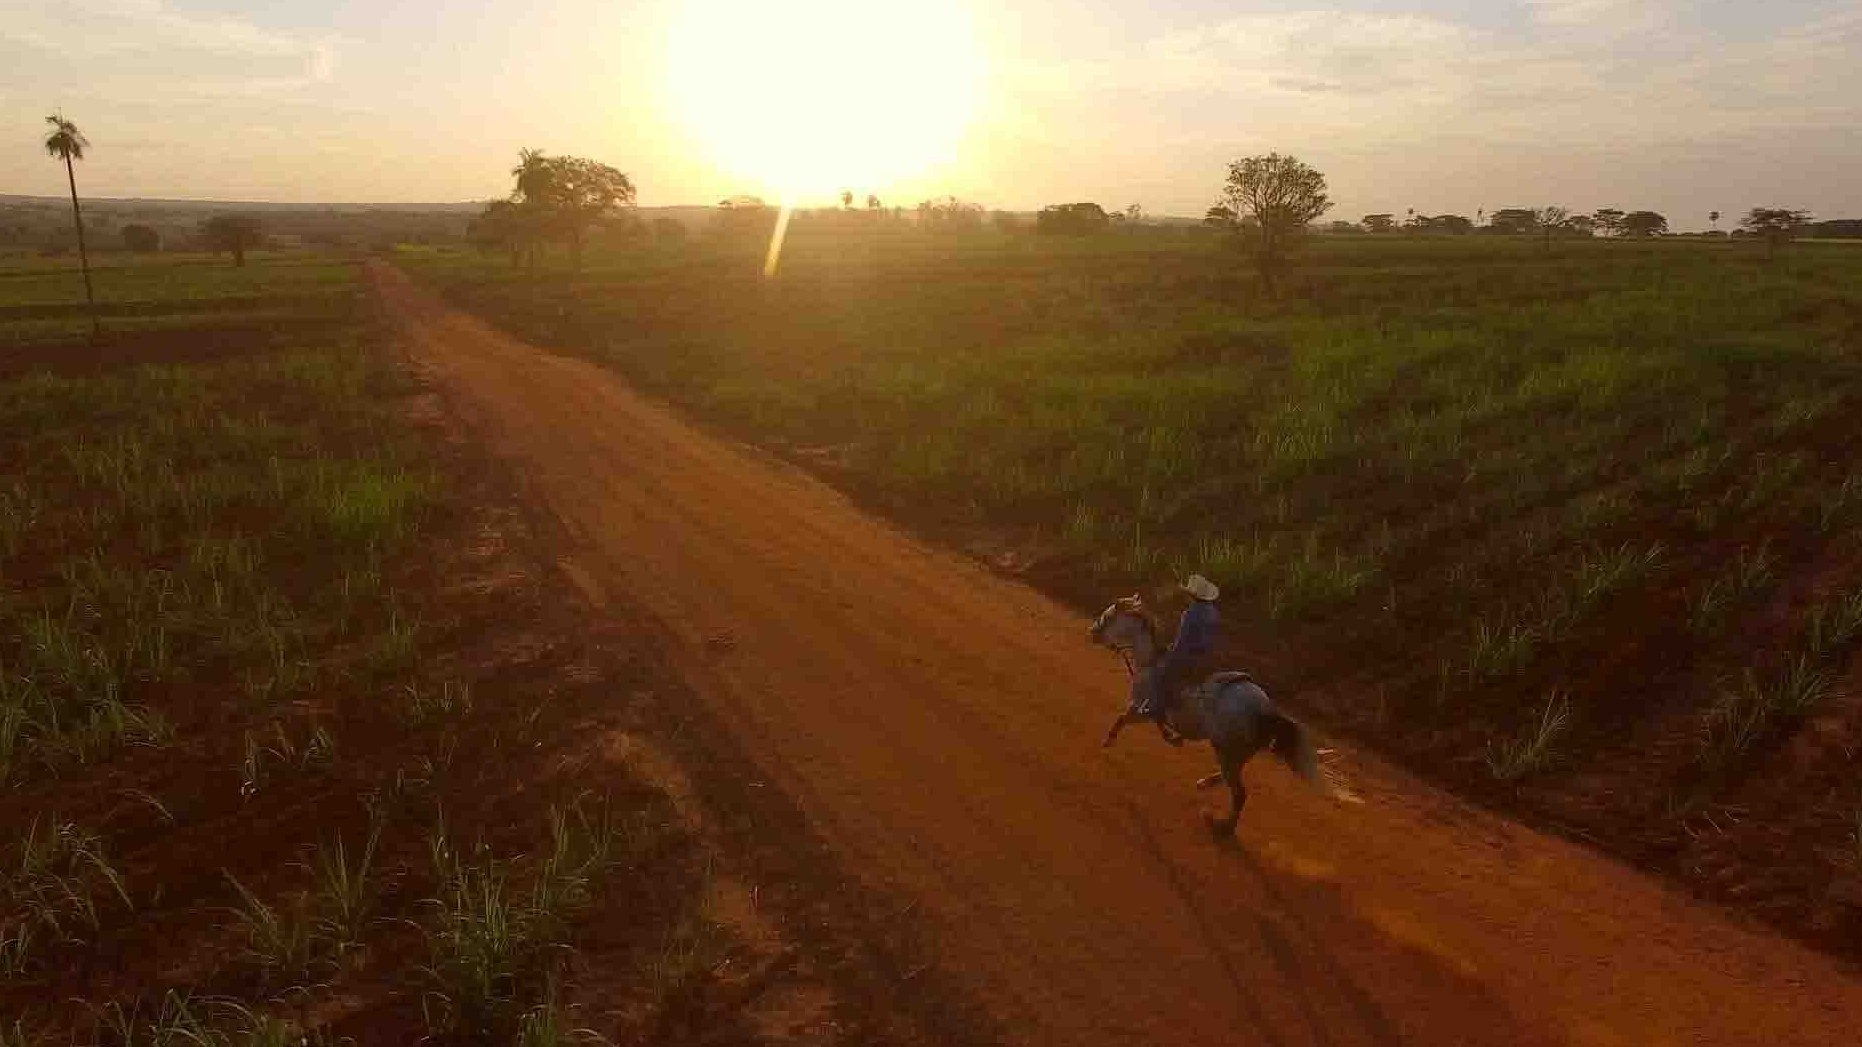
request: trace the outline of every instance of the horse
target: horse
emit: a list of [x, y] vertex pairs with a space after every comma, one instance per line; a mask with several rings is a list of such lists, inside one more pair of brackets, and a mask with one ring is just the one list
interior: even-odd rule
[[[1350, 800], [1350, 795], [1321, 768], [1318, 754], [1305, 725], [1279, 711], [1267, 693], [1244, 672], [1227, 671], [1215, 673], [1202, 683], [1185, 689], [1165, 714], [1170, 726], [1185, 740], [1210, 741], [1220, 770], [1197, 781], [1199, 790], [1225, 781], [1231, 793], [1231, 812], [1221, 819], [1204, 812], [1205, 821], [1216, 838], [1232, 837], [1248, 797], [1241, 773], [1243, 766], [1264, 747], [1272, 750], [1298, 777], [1327, 796]], [[1138, 595], [1118, 599], [1101, 613], [1089, 630], [1092, 641], [1122, 653], [1134, 678], [1130, 704], [1113, 722], [1102, 744], [1111, 746], [1124, 726], [1147, 719], [1139, 713], [1139, 676], [1161, 658], [1165, 648], [1158, 640], [1158, 626]]]

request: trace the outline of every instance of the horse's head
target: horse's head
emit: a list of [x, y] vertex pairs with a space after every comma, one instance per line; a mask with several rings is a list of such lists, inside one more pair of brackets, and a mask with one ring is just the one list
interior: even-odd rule
[[1140, 595], [1134, 595], [1117, 599], [1102, 612], [1090, 627], [1089, 634], [1093, 642], [1117, 650], [1132, 650], [1143, 644], [1155, 645], [1155, 628]]

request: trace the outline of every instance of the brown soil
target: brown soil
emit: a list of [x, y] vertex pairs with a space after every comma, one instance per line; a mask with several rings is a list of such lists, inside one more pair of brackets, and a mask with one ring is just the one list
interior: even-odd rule
[[1274, 1044], [1837, 1043], [1862, 1015], [1862, 982], [1837, 962], [1692, 900], [1603, 857], [1472, 808], [1361, 752], [1339, 757], [1368, 804], [1344, 808], [1299, 789], [1279, 767], [1251, 768], [1252, 800], [1237, 844], [1213, 844], [1197, 819], [1191, 783], [1210, 763], [1204, 750], [1168, 751], [1139, 731], [1108, 754], [1096, 740], [1123, 697], [1122, 671], [1112, 655], [1088, 647], [1078, 615], [963, 558], [927, 547], [872, 519], [797, 469], [703, 434], [596, 365], [528, 347], [444, 306], [393, 269], [371, 272], [422, 361], [477, 432], [525, 477], [529, 496], [561, 522], [563, 562], [590, 595], [628, 594], [661, 624], [672, 663], [749, 758], [726, 773], [794, 797], [813, 833], [878, 894], [914, 898], [936, 938], [941, 971], [982, 1000], [1007, 1040], [1038, 1043], [1259, 1042]]
[[[420, 679], [469, 681], [473, 709], [438, 726], [412, 729], [387, 709], [394, 697], [363, 674], [332, 676], [274, 719], [300, 740], [314, 723], [334, 736], [337, 758], [312, 773], [280, 769], [248, 795], [239, 772], [245, 730], [269, 740], [274, 716], [252, 714], [227, 697], [232, 685], [208, 669], [157, 702], [177, 725], [176, 745], [123, 751], [107, 762], [0, 792], [0, 839], [15, 840], [42, 818], [69, 819], [102, 835], [134, 905], [107, 903], [93, 943], [51, 946], [26, 973], [0, 980], [0, 1039], [21, 1028], [50, 1042], [99, 1043], [101, 1015], [112, 1003], [151, 1014], [165, 992], [244, 1000], [322, 1030], [334, 1044], [404, 1044], [422, 1041], [423, 937], [427, 832], [441, 812], [456, 842], [483, 841], [502, 857], [535, 854], [547, 844], [547, 808], [601, 795], [652, 823], [650, 850], [610, 882], [576, 931], [562, 986], [570, 1022], [620, 1044], [936, 1043], [989, 1040], [987, 1018], [928, 972], [919, 921], [886, 897], [844, 880], [831, 854], [801, 831], [802, 816], [786, 795], [740, 773], [746, 763], [663, 659], [656, 624], [609, 591], [595, 608], [578, 575], [555, 558], [562, 536], [515, 493], [523, 483], [464, 431], [440, 394], [413, 395], [404, 411], [445, 472], [451, 493], [422, 541], [395, 564], [388, 580], [405, 612], [421, 623]], [[244, 955], [228, 874], [274, 904], [307, 887], [313, 846], [342, 837], [353, 851], [366, 835], [372, 803], [390, 809], [374, 867], [385, 889], [364, 949], [307, 991], [264, 979]], [[694, 911], [714, 926], [705, 964], [664, 1000], [651, 998], [647, 973], [672, 924]], [[263, 345], [207, 331], [208, 353], [176, 352], [173, 361], [252, 353]], [[111, 342], [146, 359], [156, 339]]]

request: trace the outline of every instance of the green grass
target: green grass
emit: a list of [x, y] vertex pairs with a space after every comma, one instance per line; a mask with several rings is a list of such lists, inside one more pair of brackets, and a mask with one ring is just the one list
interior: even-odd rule
[[244, 957], [269, 980], [277, 980], [284, 984], [296, 984], [307, 977], [315, 955], [316, 944], [306, 898], [302, 894], [269, 901], [229, 875], [228, 880], [240, 899], [232, 912], [245, 940]]
[[1548, 767], [1556, 756], [1556, 744], [1570, 727], [1570, 710], [1568, 698], [1561, 692], [1554, 692], [1547, 699], [1539, 715], [1513, 736], [1491, 744], [1485, 758], [1490, 772], [1497, 780], [1507, 782], [1516, 781]]
[[[193, 329], [229, 328], [259, 333], [352, 321], [359, 305], [350, 269], [319, 255], [253, 255], [242, 269], [210, 256], [177, 254], [159, 257], [101, 256], [93, 265], [93, 281], [104, 331], [113, 336]], [[9, 348], [87, 340], [91, 328], [75, 259], [64, 265], [31, 258], [24, 263], [0, 264], [0, 367]]]
[[[0, 781], [20, 782], [107, 758], [129, 745], [167, 745], [175, 736], [170, 714], [150, 697], [205, 674], [235, 677], [253, 710], [269, 709], [311, 692], [325, 668], [312, 653], [384, 631], [390, 648], [408, 642], [393, 617], [383, 631], [378, 606], [381, 558], [406, 544], [435, 493], [437, 480], [384, 429], [381, 403], [396, 382], [360, 327], [318, 327], [318, 345], [256, 346], [243, 358], [212, 364], [129, 366], [76, 374], [34, 373], [0, 383], [0, 455], [11, 481], [0, 493], [0, 543], [10, 553], [0, 571]], [[158, 266], [116, 274], [126, 281], [147, 280], [152, 295], [255, 281], [301, 281], [331, 294], [323, 318], [333, 323], [351, 315], [357, 292], [347, 266], [296, 261], [251, 266], [236, 276], [212, 267]], [[42, 278], [12, 273], [0, 280], [16, 296]], [[292, 568], [316, 563], [316, 574]]]
[[326, 1044], [329, 1039], [317, 1030], [306, 1032], [294, 1024], [232, 999], [194, 996], [184, 991], [168, 990], [153, 1005], [139, 997], [127, 1006], [116, 1001], [100, 1009], [96, 1023], [99, 1043], [119, 1047], [305, 1047]]
[[429, 902], [427, 988], [422, 1004], [430, 1032], [484, 1036], [538, 1036], [553, 1029], [552, 986], [560, 956], [568, 948], [572, 919], [592, 904], [602, 876], [616, 861], [627, 833], [606, 801], [549, 810], [550, 850], [527, 869], [480, 848], [462, 854], [441, 825], [428, 840], [433, 875], [442, 890]]
[[1736, 685], [1723, 689], [1705, 717], [1703, 759], [1709, 766], [1727, 765], [1747, 755], [1758, 744], [1783, 725], [1804, 716], [1835, 692], [1834, 676], [1808, 656], [1800, 655], [1768, 677], [1748, 669]]
[[8, 853], [0, 882], [0, 976], [12, 976], [26, 971], [39, 952], [50, 946], [84, 942], [101, 928], [104, 915], [114, 903], [126, 908], [133, 906], [120, 875], [108, 858], [104, 844], [96, 834], [77, 825], [50, 817], [35, 821]]
[[1862, 634], [1862, 587], [1846, 593], [1834, 595], [1828, 600], [1812, 607], [1807, 617], [1807, 645], [1810, 652], [1819, 657], [1833, 657], [1839, 655]]

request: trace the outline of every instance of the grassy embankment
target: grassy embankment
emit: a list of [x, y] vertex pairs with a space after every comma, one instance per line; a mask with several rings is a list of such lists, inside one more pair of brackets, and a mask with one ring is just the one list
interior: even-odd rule
[[579, 276], [551, 267], [533, 281], [491, 256], [409, 253], [403, 263], [459, 301], [534, 340], [585, 352], [721, 423], [816, 462], [877, 502], [947, 535], [987, 538], [1038, 579], [1085, 604], [1196, 569], [1222, 583], [1239, 650], [1300, 707], [1436, 775], [1651, 864], [1840, 949], [1862, 940], [1862, 794], [1853, 775], [1862, 711], [1851, 695], [1862, 616], [1862, 464], [1854, 459], [1854, 422], [1862, 397], [1862, 251], [1805, 243], [1771, 261], [1744, 243], [1331, 239], [1315, 243], [1292, 293], [1265, 301], [1213, 237], [1159, 232], [1071, 242], [1029, 237], [922, 238], [907, 232], [838, 232], [797, 224], [778, 281], [759, 281], [754, 246], [697, 242], [594, 257]]
[[[408, 425], [410, 394], [350, 263], [319, 257], [272, 257], [239, 269], [192, 260], [148, 262], [97, 273], [112, 361], [87, 356], [88, 320], [71, 307], [74, 273], [0, 270], [0, 1016], [0, 1043], [275, 1044], [309, 1042], [568, 1042], [576, 1024], [637, 1038], [690, 1018], [730, 941], [706, 919], [703, 860], [662, 794], [618, 767], [564, 761], [590, 738], [590, 709], [613, 702], [612, 686], [645, 686], [651, 669], [612, 637], [604, 654], [561, 625], [511, 518], [488, 515], [492, 494], [443, 461], [439, 440]], [[246, 331], [202, 361], [191, 335]], [[603, 1012], [581, 1008], [581, 978], [598, 970]], [[588, 946], [584, 927], [598, 919], [601, 944]]]

